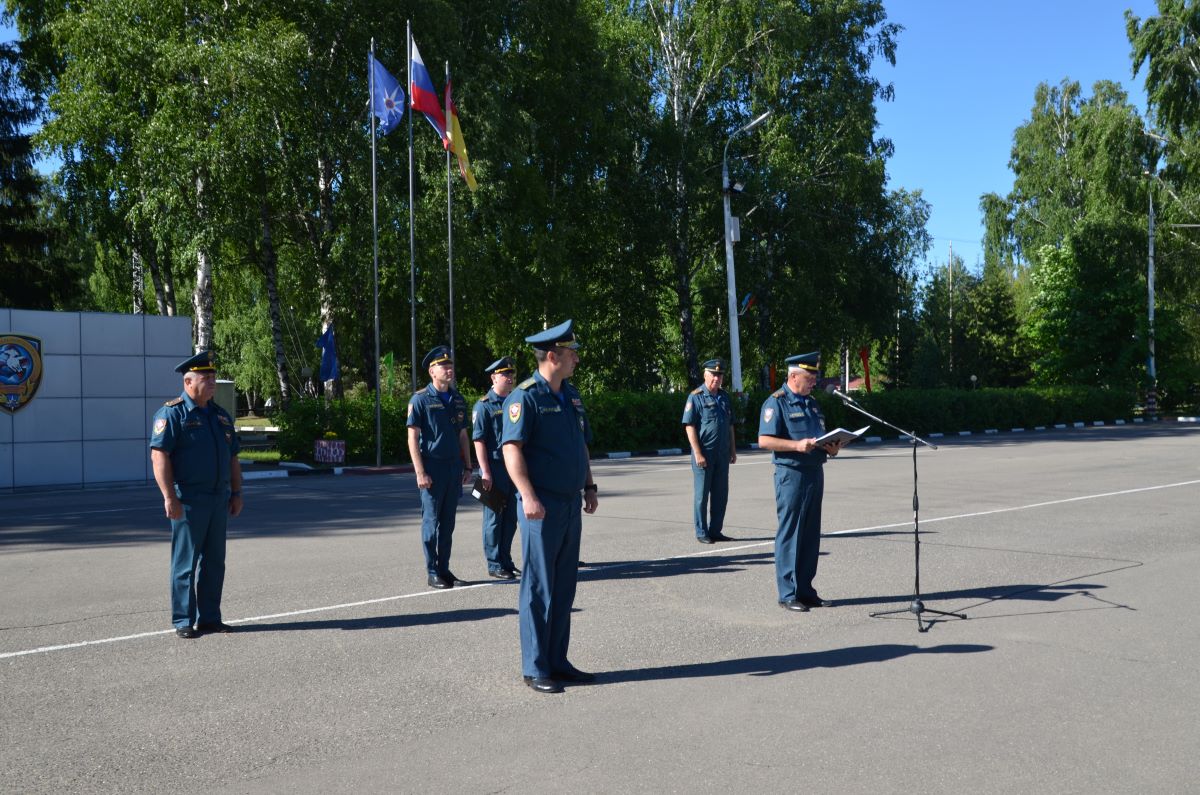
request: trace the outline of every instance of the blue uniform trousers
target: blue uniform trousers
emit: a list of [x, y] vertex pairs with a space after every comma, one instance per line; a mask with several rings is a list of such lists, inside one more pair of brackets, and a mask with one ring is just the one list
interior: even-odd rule
[[492, 491], [507, 495], [508, 499], [503, 510], [499, 514], [484, 506], [483, 510], [482, 527], [483, 548], [489, 572], [498, 572], [504, 569], [515, 569], [511, 554], [511, 548], [516, 533], [517, 517], [516, 492], [504, 466], [500, 465], [492, 465], [491, 472], [493, 476]]
[[448, 575], [452, 543], [452, 536], [455, 526], [457, 504], [462, 492], [462, 463], [459, 458], [441, 459], [425, 457], [424, 468], [433, 480], [430, 489], [420, 489], [422, 511], [422, 540], [428, 575], [444, 576]]
[[517, 512], [520, 519], [524, 568], [520, 585], [519, 618], [523, 676], [546, 677], [572, 670], [567, 654], [570, 635], [571, 612], [577, 584], [581, 531], [581, 496], [565, 497], [538, 492], [538, 497], [545, 508], [545, 518], [538, 520], [526, 519], [523, 509]]
[[823, 495], [824, 472], [822, 467], [799, 468], [776, 465], [775, 470], [775, 484], [777, 515], [779, 524], [775, 541], [775, 561], [779, 602], [816, 597], [812, 582], [816, 574], [820, 548], [821, 510]]
[[706, 451], [706, 468], [697, 467], [693, 454], [692, 461], [692, 468], [694, 479], [694, 518], [696, 538], [719, 535], [722, 531], [728, 496], [729, 468], [729, 453], [709, 455]]
[[171, 520], [172, 536], [172, 566], [171, 583], [172, 623], [177, 628], [190, 627], [197, 624], [216, 623], [222, 621], [220, 608], [225, 570], [227, 521], [228, 517], [229, 491], [225, 491], [216, 494], [182, 497], [184, 514], [181, 519]]

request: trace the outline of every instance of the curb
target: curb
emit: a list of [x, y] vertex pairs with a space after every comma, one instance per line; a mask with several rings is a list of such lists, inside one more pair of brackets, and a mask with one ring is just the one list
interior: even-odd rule
[[[293, 476], [346, 475], [363, 476], [393, 474], [411, 474], [415, 470], [411, 464], [400, 465], [335, 467], [316, 470], [309, 465], [283, 461], [277, 470], [247, 471], [243, 473], [243, 480], [269, 479]], [[599, 460], [617, 460], [629, 458], [679, 456], [688, 453], [682, 448], [661, 448], [656, 450], [634, 451], [617, 451], [598, 454], [592, 457]], [[1123, 419], [1118, 419], [1110, 423], [1098, 420], [1090, 422], [1075, 421], [1071, 424], [1059, 423], [1052, 426], [1053, 431], [1112, 425], [1123, 426], [1129, 423]], [[887, 441], [904, 441], [907, 437], [901, 437], [895, 440], [887, 440], [879, 436], [868, 436], [862, 438], [865, 444], [881, 444]], [[1200, 417], [1175, 417], [1177, 422], [1200, 423]], [[737, 446], [738, 450], [760, 450], [758, 443]], [[961, 437], [972, 437], [976, 432], [965, 430], [952, 434]], [[930, 439], [940, 439], [946, 436], [942, 431], [926, 434]], [[997, 435], [1001, 433], [998, 429], [985, 429], [982, 435]], [[1013, 427], [1008, 433], [1024, 433], [1031, 429]], [[1144, 418], [1137, 417], [1132, 419], [1133, 424], [1144, 424]], [[1032, 431], [1046, 431], [1048, 426], [1035, 426]]]

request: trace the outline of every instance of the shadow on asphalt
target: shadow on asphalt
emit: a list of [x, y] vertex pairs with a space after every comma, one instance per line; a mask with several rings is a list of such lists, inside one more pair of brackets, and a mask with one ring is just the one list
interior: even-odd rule
[[714, 574], [740, 571], [750, 566], [773, 565], [774, 556], [773, 552], [743, 554], [713, 555], [657, 560], [612, 561], [598, 562], [580, 569], [578, 577], [580, 582], [603, 580], [621, 580], [666, 577], [693, 574]]
[[[1067, 584], [1002, 584], [921, 594], [922, 601], [977, 599], [982, 603], [1008, 599], [1017, 599], [1040, 602], [1054, 602], [1070, 596], [1081, 595], [1091, 595], [1091, 591], [1105, 589], [1104, 585], [1093, 583], [1071, 583]], [[835, 606], [872, 605], [894, 603], [908, 603], [912, 601], [912, 592], [902, 595], [868, 596], [845, 599], [834, 599]], [[935, 604], [928, 604], [929, 608], [937, 608]]]
[[913, 645], [891, 644], [880, 644], [822, 651], [752, 657], [730, 660], [673, 666], [666, 666], [597, 673], [597, 684], [738, 675], [768, 676], [821, 668], [835, 668], [890, 661], [914, 654], [961, 654], [991, 651], [993, 646], [973, 644], [948, 644], [926, 648]]
[[282, 632], [306, 630], [366, 630], [393, 629], [472, 621], [478, 621], [517, 615], [517, 610], [509, 608], [481, 608], [406, 615], [381, 616], [366, 618], [334, 619], [268, 623], [249, 623], [237, 627], [237, 633], [264, 632]]

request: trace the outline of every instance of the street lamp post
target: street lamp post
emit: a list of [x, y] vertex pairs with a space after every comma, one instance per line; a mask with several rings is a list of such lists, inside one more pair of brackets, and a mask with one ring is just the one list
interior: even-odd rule
[[1155, 354], [1155, 331], [1154, 327], [1155, 301], [1154, 227], [1155, 221], [1152, 184], [1148, 190], [1149, 200], [1148, 229], [1148, 268], [1147, 275], [1148, 297], [1148, 351], [1147, 370], [1149, 385], [1146, 400], [1146, 411], [1152, 421], [1157, 418], [1157, 384]]
[[743, 389], [740, 359], [740, 344], [736, 294], [736, 281], [733, 248], [734, 242], [732, 228], [734, 219], [731, 213], [731, 186], [727, 162], [728, 148], [734, 137], [757, 126], [772, 113], [768, 110], [730, 135], [724, 148], [722, 163], [722, 178], [723, 212], [725, 247], [727, 267], [727, 284], [731, 353], [731, 364], [734, 394], [741, 394]]

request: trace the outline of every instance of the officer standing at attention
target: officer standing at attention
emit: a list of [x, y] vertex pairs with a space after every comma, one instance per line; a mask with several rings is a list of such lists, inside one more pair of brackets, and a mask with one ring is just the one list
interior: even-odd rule
[[775, 561], [779, 603], [784, 609], [805, 612], [814, 607], [826, 607], [833, 604], [819, 597], [812, 584], [817, 569], [820, 546], [821, 511], [824, 485], [823, 466], [828, 456], [836, 456], [841, 446], [834, 444], [817, 446], [816, 439], [824, 433], [824, 418], [816, 401], [810, 395], [818, 380], [819, 351], [786, 358], [788, 373], [786, 384], [766, 399], [761, 409], [758, 441], [760, 448], [773, 451], [774, 475], [778, 528], [775, 541]]
[[414, 466], [422, 507], [422, 536], [429, 586], [441, 589], [466, 584], [450, 572], [449, 563], [458, 502], [462, 485], [472, 478], [465, 400], [453, 386], [455, 374], [451, 351], [447, 346], [439, 346], [429, 351], [422, 362], [432, 381], [427, 387], [413, 395], [408, 405], [407, 420], [409, 453]]
[[721, 388], [726, 367], [722, 359], [710, 359], [704, 363], [704, 385], [693, 390], [686, 401], [682, 420], [692, 453], [692, 468], [694, 480], [694, 517], [696, 538], [700, 543], [711, 544], [717, 541], [732, 541], [722, 531], [728, 496], [729, 466], [736, 461], [736, 449], [731, 401], [728, 394]]
[[504, 357], [489, 365], [484, 372], [490, 376], [492, 387], [475, 405], [472, 415], [472, 437], [484, 489], [504, 495], [506, 501], [503, 510], [497, 513], [485, 505], [483, 509], [482, 529], [483, 545], [489, 576], [504, 580], [514, 580], [519, 573], [511, 557], [511, 548], [517, 525], [515, 490], [506, 468], [501, 448], [504, 417], [504, 401], [514, 388], [516, 368], [512, 358]]
[[580, 395], [568, 381], [579, 361], [572, 319], [526, 339], [535, 349], [537, 371], [517, 387], [504, 403], [503, 453], [509, 474], [518, 491], [524, 572], [520, 583], [519, 618], [524, 683], [539, 693], [561, 693], [563, 682], [591, 682], [596, 676], [573, 667], [567, 657], [570, 635], [571, 610], [576, 591], [581, 533], [581, 501], [585, 512], [594, 513], [598, 505], [597, 488], [591, 477], [588, 448], [592, 434]]
[[175, 371], [183, 374], [183, 393], [160, 408], [154, 415], [150, 447], [154, 476], [164, 500], [165, 516], [170, 520], [172, 532], [172, 564], [171, 587], [172, 621], [178, 638], [194, 639], [207, 632], [227, 633], [234, 628], [222, 622], [221, 601], [225, 568], [227, 517], [239, 515], [242, 509], [242, 474], [238, 458], [239, 444], [232, 416], [212, 400], [216, 389], [215, 357], [211, 351], [203, 351], [179, 364]]

